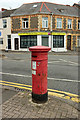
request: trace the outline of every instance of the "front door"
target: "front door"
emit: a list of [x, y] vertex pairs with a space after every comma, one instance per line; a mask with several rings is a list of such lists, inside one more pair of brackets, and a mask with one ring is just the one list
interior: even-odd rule
[[19, 43], [18, 38], [15, 38], [14, 43], [15, 41], [15, 50], [19, 50]]
[[43, 36], [42, 36], [42, 46], [49, 46], [49, 39], [48, 41], [49, 37]]
[[67, 38], [67, 50], [71, 50], [71, 35], [68, 35]]
[[11, 35], [7, 35], [8, 47], [8, 49], [11, 49]]

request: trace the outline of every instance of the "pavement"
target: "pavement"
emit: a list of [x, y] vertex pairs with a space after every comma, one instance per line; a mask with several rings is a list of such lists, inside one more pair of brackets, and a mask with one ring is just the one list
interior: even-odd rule
[[[25, 91], [15, 91], [15, 94], [13, 91], [13, 95], [8, 98], [9, 99], [4, 100], [4, 101], [0, 106], [1, 108], [2, 106], [2, 116], [3, 120], [5, 119], [3, 118], [17, 118], [15, 119], [20, 118], [46, 118], [46, 120], [50, 118], [64, 118], [63, 120], [66, 118], [67, 119], [71, 118], [73, 120], [76, 118], [78, 120], [80, 119], [80, 111], [70, 104], [63, 101], [53, 96], [48, 95], [48, 101], [45, 103], [34, 103], [32, 100], [32, 98], [31, 91], [27, 90]], [[7, 95], [11, 93], [12, 95], [12, 90], [8, 89], [10, 90], [5, 89], [7, 90]], [[3, 86], [2, 91], [4, 91], [4, 87]], [[5, 93], [3, 92], [2, 92], [3, 94]], [[3, 97], [2, 101], [4, 99]]]

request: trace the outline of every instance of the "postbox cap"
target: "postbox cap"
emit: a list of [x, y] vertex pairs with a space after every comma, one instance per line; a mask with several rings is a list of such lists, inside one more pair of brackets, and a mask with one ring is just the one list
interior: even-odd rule
[[37, 52], [42, 51], [49, 52], [47, 51], [51, 50], [51, 48], [46, 46], [32, 46], [34, 47], [30, 47], [29, 50], [32, 51], [37, 51], [35, 52], [39, 51]]

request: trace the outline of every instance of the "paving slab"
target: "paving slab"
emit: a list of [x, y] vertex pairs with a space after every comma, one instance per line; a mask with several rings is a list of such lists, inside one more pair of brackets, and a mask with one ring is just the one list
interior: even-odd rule
[[75, 108], [69, 104], [64, 102], [63, 101], [52, 96], [48, 96], [48, 101], [45, 103], [35, 103], [32, 101], [31, 92], [32, 91], [21, 91], [19, 92], [15, 95], [13, 96], [2, 104], [2, 118], [39, 118], [37, 119], [42, 118], [46, 118], [46, 120], [47, 120], [47, 118], [65, 118], [67, 119], [69, 118], [76, 119], [74, 118], [79, 119], [80, 117], [80, 111], [79, 111]]

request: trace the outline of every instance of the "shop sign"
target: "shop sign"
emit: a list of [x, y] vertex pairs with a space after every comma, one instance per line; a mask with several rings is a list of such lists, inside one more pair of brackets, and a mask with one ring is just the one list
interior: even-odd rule
[[27, 33], [18, 33], [19, 36], [24, 35], [66, 35], [66, 33], [65, 33], [61, 32], [63, 33], [59, 32], [54, 32], [50, 33], [46, 32], [29, 32]]
[[0, 35], [1, 37], [1, 33], [0, 31]]

